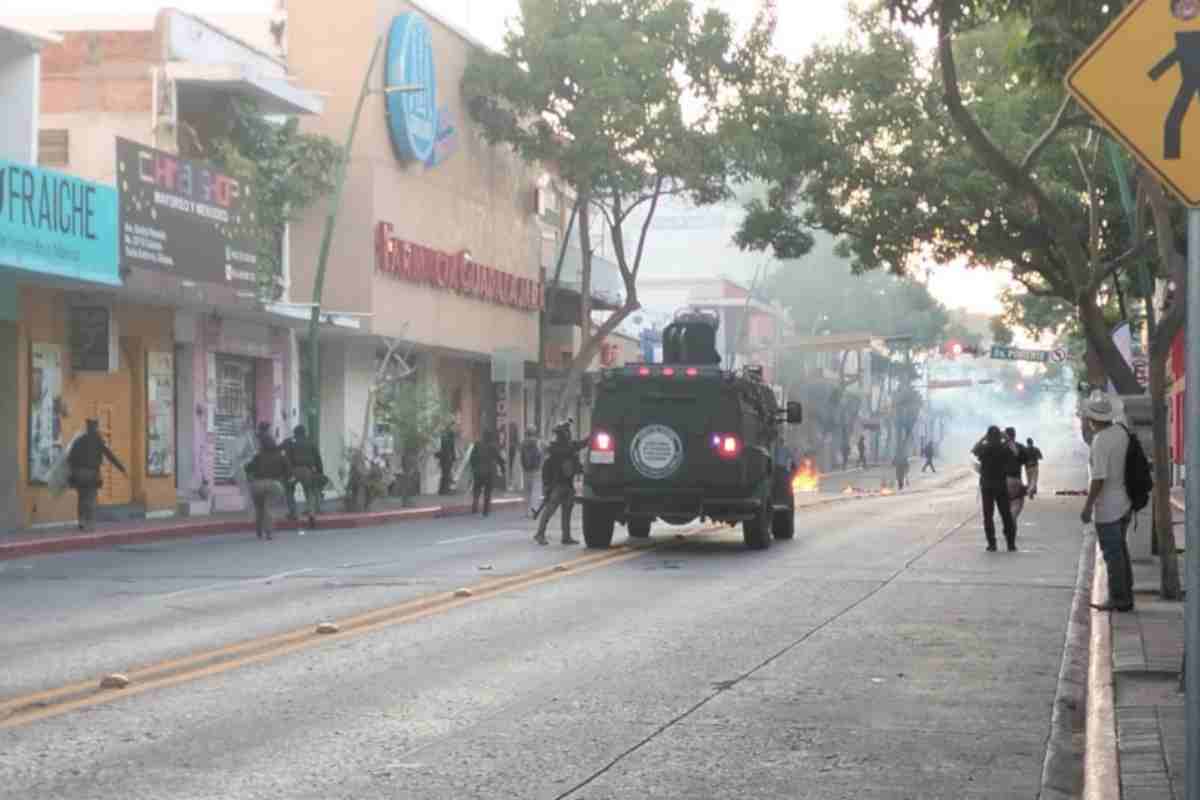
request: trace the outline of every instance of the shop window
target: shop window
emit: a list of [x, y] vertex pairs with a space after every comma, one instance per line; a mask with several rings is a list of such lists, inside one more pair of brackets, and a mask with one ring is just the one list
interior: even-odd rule
[[38, 164], [47, 167], [64, 167], [69, 165], [69, 129], [41, 129], [38, 136]]
[[102, 306], [72, 306], [70, 316], [71, 367], [75, 372], [112, 372], [117, 368], [115, 343], [116, 337], [110, 310]]

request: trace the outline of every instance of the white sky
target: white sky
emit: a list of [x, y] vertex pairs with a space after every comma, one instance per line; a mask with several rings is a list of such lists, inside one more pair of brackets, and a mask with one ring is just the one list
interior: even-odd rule
[[[197, 14], [268, 14], [276, 7], [276, 0], [101, 0], [0, 0], [3, 5], [0, 15], [15, 17], [43, 17], [76, 14], [152, 14], [164, 7], [173, 7]], [[847, 0], [793, 0], [778, 4], [779, 26], [776, 43], [779, 50], [792, 58], [799, 58], [817, 41], [838, 35], [847, 25]], [[1004, 275], [954, 266], [943, 266], [932, 270], [930, 288], [938, 298], [951, 307], [964, 307], [974, 312], [999, 313], [999, 293], [1008, 282]], [[424, 6], [468, 30], [485, 42], [498, 46], [505, 29], [505, 21], [518, 13], [518, 0], [424, 0]], [[743, 26], [752, 20], [757, 3], [747, 0], [696, 0], [699, 4], [716, 6], [730, 14]]]

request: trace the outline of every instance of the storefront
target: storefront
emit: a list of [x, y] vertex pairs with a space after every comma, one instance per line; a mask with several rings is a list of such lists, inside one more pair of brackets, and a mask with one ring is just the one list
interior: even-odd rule
[[47, 485], [50, 470], [88, 419], [96, 419], [111, 449], [128, 469], [127, 477], [106, 464], [100, 502], [104, 511], [119, 514], [172, 513], [174, 509], [174, 394], [170, 363], [174, 353], [171, 311], [135, 303], [122, 296], [117, 258], [116, 191], [75, 177], [0, 160], [0, 181], [7, 205], [0, 207], [0, 265], [5, 295], [12, 300], [0, 328], [3, 379], [16, 388], [5, 404], [16, 426], [4, 425], [5, 442], [17, 456], [13, 468], [17, 501], [6, 516], [5, 527], [70, 522], [76, 517], [73, 495], [55, 495]]
[[177, 388], [181, 412], [179, 417], [180, 495], [206, 501], [209, 509], [217, 511], [244, 510], [245, 499], [237, 485], [240, 457], [258, 424], [267, 423], [277, 440], [285, 439], [295, 423], [294, 392], [287, 378], [292, 369], [291, 334], [287, 327], [225, 317], [218, 313], [178, 312], [175, 319]]
[[[446, 407], [457, 415], [463, 441], [474, 440], [485, 430], [523, 421], [524, 369], [496, 370], [493, 363], [522, 363], [536, 360], [539, 311], [543, 296], [536, 194], [541, 173], [504, 148], [485, 145], [458, 91], [471, 52], [480, 45], [418, 5], [400, 1], [351, 0], [336, 7], [305, 3], [289, 11], [289, 50], [292, 69], [331, 98], [324, 115], [305, 120], [306, 127], [340, 139], [349, 124], [353, 99], [377, 37], [386, 37], [385, 51], [371, 85], [419, 86], [422, 90], [371, 96], [363, 110], [326, 277], [323, 307], [361, 315], [366, 336], [322, 345], [321, 445], [327, 460], [339, 460], [345, 446], [361, 436], [367, 394], [385, 342], [400, 340], [419, 378], [436, 382]], [[293, 228], [293, 253], [318, 253], [325, 217], [311, 212]], [[299, 301], [314, 279], [315, 259], [293, 259]]]

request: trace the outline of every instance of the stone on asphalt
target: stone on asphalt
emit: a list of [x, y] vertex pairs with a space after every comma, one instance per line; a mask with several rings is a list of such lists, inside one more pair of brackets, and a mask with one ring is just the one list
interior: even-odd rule
[[474, 593], [468, 588], [461, 588], [455, 591], [454, 596], [459, 597], [471, 597]]
[[337, 624], [330, 622], [319, 623], [316, 629], [316, 633], [322, 635], [335, 634], [340, 632], [340, 628]]
[[122, 689], [126, 688], [130, 685], [131, 681], [127, 675], [119, 673], [112, 673], [103, 677], [100, 682], [100, 688], [105, 689]]

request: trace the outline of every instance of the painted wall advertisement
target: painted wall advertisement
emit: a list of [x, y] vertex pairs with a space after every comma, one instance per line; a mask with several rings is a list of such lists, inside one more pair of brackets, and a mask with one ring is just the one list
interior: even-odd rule
[[47, 483], [53, 466], [64, 448], [62, 425], [63, 411], [62, 403], [63, 359], [61, 348], [53, 344], [33, 343], [31, 350], [31, 369], [29, 427], [29, 482], [40, 484]]
[[146, 378], [147, 386], [147, 474], [154, 477], [172, 476], [174, 468], [174, 355], [168, 352], [149, 352], [147, 356]]
[[252, 204], [240, 182], [204, 162], [190, 161], [119, 137], [116, 144], [118, 173], [120, 256], [122, 268], [139, 268], [173, 274], [179, 278], [207, 283], [240, 285], [249, 288], [257, 285], [258, 249]]

